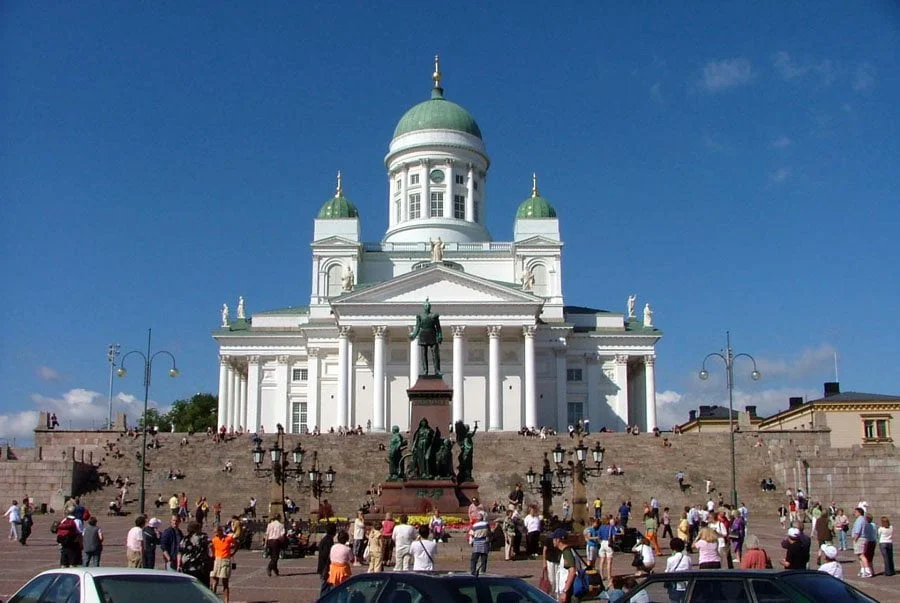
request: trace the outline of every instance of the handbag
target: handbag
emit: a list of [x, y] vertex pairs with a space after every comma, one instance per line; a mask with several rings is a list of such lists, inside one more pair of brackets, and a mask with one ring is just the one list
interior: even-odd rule
[[538, 588], [543, 592], [547, 594], [552, 594], [552, 584], [549, 579], [546, 564], [543, 570], [538, 584]]
[[642, 556], [640, 552], [634, 552], [632, 561], [630, 566], [637, 568], [644, 568]]

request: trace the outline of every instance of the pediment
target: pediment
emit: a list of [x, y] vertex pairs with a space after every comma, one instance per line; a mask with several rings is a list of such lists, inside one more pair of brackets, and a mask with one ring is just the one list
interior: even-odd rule
[[543, 303], [543, 299], [526, 292], [442, 266], [435, 266], [422, 270], [414, 271], [379, 284], [346, 294], [332, 301], [332, 305], [336, 308], [358, 305], [379, 304], [398, 305], [421, 304], [427, 297], [432, 304], [451, 305], [476, 304], [492, 304], [539, 305]]
[[560, 241], [551, 239], [543, 236], [539, 235], [515, 242], [516, 247], [561, 247], [562, 243]]
[[326, 247], [357, 247], [361, 244], [357, 241], [356, 241], [340, 236], [332, 236], [312, 242], [311, 246], [315, 248]]

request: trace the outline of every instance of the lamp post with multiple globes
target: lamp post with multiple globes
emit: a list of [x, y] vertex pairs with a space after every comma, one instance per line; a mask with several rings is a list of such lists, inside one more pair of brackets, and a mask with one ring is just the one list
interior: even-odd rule
[[[598, 477], [602, 474], [602, 463], [605, 450], [598, 441], [590, 450], [580, 439], [574, 450], [568, 451], [558, 442], [551, 452], [556, 470], [552, 468], [545, 452], [539, 485], [535, 486], [537, 475], [531, 467], [526, 474], [526, 480], [532, 492], [541, 492], [544, 516], [549, 517], [551, 513], [552, 497], [560, 494], [564, 491], [566, 478], [571, 478], [573, 486], [573, 523], [585, 519], [587, 501], [585, 487], [588, 475]], [[588, 466], [587, 461], [588, 451], [592, 456], [595, 466]], [[567, 453], [575, 458], [564, 463], [564, 458]]]

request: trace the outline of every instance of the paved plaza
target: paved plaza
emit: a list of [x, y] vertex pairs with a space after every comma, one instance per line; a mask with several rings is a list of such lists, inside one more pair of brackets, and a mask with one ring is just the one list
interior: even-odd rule
[[[237, 569], [233, 575], [232, 602], [292, 602], [303, 603], [315, 601], [319, 591], [319, 578], [315, 573], [316, 558], [312, 557], [280, 561], [281, 577], [267, 578], [265, 572], [266, 561], [260, 551], [241, 550], [236, 556]], [[53, 516], [37, 516], [33, 534], [26, 548], [5, 538], [0, 543], [0, 600], [6, 601], [15, 590], [38, 572], [58, 566], [58, 551], [54, 535], [48, 531]], [[876, 553], [875, 562], [876, 577], [864, 580], [855, 578], [857, 567], [850, 552], [841, 552], [841, 558], [848, 581], [880, 601], [889, 602], [900, 602], [900, 592], [898, 578], [881, 576], [882, 566], [880, 554]], [[125, 565], [124, 544], [126, 532], [133, 523], [133, 517], [101, 517], [100, 521], [106, 540], [101, 564], [106, 566]], [[541, 573], [540, 561], [527, 560], [511, 562], [503, 561], [501, 552], [494, 551], [490, 555], [488, 569], [490, 573], [520, 577], [536, 585]], [[466, 571], [468, 567], [468, 559], [462, 535], [456, 535], [451, 542], [441, 546], [436, 562], [438, 569]], [[781, 532], [777, 524], [760, 527], [751, 522], [747, 532], [759, 535], [763, 547], [776, 562], [782, 555], [780, 547]], [[630, 573], [631, 554], [617, 554], [614, 560], [614, 573]], [[657, 570], [664, 568], [665, 558], [657, 560]], [[364, 568], [352, 568], [356, 572]]]

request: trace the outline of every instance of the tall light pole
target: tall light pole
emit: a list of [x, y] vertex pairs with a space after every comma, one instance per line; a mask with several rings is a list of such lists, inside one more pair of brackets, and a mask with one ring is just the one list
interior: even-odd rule
[[120, 354], [120, 344], [109, 344], [108, 349], [109, 375], [109, 409], [108, 414], [107, 429], [112, 430], [112, 401], [113, 379], [113, 370], [116, 365], [116, 359]]
[[726, 330], [726, 347], [723, 353], [714, 352], [709, 354], [704, 358], [701, 370], [698, 375], [701, 380], [706, 380], [710, 377], [705, 365], [707, 360], [712, 357], [718, 357], [724, 362], [726, 370], [726, 379], [729, 403], [729, 420], [730, 442], [732, 503], [735, 509], [738, 505], [738, 498], [736, 486], [735, 436], [733, 421], [733, 396], [734, 382], [733, 369], [734, 361], [740, 357], [747, 357], [753, 364], [753, 369], [749, 376], [755, 381], [759, 380], [762, 375], [757, 369], [756, 361], [751, 355], [744, 353], [734, 354], [730, 344], [730, 332]]
[[126, 376], [125, 362], [130, 355], [136, 354], [144, 360], [144, 386], [145, 390], [143, 410], [143, 437], [141, 459], [141, 479], [139, 501], [140, 513], [145, 514], [145, 484], [147, 437], [148, 426], [147, 421], [147, 414], [152, 362], [160, 354], [168, 356], [172, 362], [172, 366], [167, 373], [173, 378], [177, 377], [179, 372], [176, 366], [175, 358], [169, 351], [161, 350], [151, 354], [151, 329], [148, 329], [147, 354], [137, 350], [130, 351], [124, 355], [117, 373], [120, 378]]

